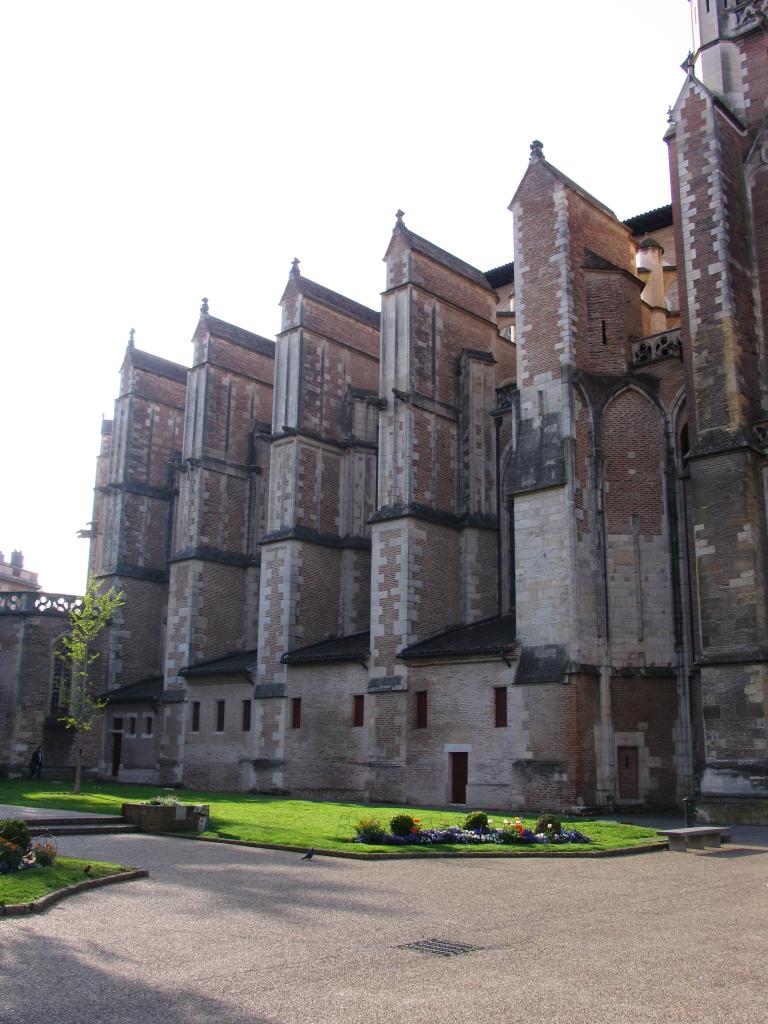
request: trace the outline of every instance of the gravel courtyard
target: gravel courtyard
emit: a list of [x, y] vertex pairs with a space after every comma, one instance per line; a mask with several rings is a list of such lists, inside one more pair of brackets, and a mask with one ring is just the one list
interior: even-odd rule
[[[674, 854], [665, 852], [606, 859], [494, 859], [362, 862], [320, 857], [302, 862], [300, 855], [141, 835], [67, 837], [58, 843], [63, 854], [148, 868], [151, 878], [88, 892], [32, 917], [0, 919], [0, 1021], [4, 1024], [88, 1024], [92, 1022], [294, 1024], [486, 1021], [651, 1022], [768, 1022], [768, 829], [735, 829], [733, 843], [713, 852]], [[449, 958], [400, 947], [432, 937], [478, 948]]]

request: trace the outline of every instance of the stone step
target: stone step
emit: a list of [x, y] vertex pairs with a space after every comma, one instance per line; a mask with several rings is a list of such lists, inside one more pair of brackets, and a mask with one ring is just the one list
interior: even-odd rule
[[27, 822], [28, 826], [71, 825], [107, 825], [126, 824], [126, 819], [118, 815], [80, 815], [76, 816], [68, 815], [47, 815], [43, 817], [26, 817], [23, 813], [18, 816]]
[[107, 824], [55, 823], [39, 823], [28, 825], [30, 836], [37, 837], [47, 834], [59, 836], [85, 834], [106, 834], [133, 833], [139, 831], [137, 827], [127, 822]]
[[115, 815], [101, 815], [95, 816], [83, 815], [76, 817], [64, 815], [53, 816], [25, 818], [31, 837], [38, 837], [45, 834], [51, 834], [61, 836], [66, 835], [89, 834], [110, 834], [139, 831], [136, 826], [126, 821], [123, 817]]

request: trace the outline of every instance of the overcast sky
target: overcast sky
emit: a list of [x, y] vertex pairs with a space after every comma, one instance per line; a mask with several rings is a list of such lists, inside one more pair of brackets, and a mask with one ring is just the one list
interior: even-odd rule
[[670, 202], [664, 133], [667, 111], [684, 83], [680, 65], [691, 46], [688, 0], [507, 0], [467, 4], [464, 0], [265, 2], [174, 0], [6, 2], [0, 4], [3, 163], [0, 277], [6, 291], [3, 304], [0, 551], [19, 548], [48, 591], [79, 592], [85, 581], [87, 544], [75, 534], [89, 519], [101, 415], [111, 417], [128, 330], [135, 326], [137, 347], [188, 365], [201, 297], [209, 296], [211, 314], [270, 337], [279, 326], [278, 302], [294, 255], [304, 275], [377, 309], [383, 282], [382, 258], [399, 206], [409, 227], [483, 270], [513, 260], [510, 200], [526, 166], [531, 139], [542, 139], [546, 158], [612, 208], [621, 219]]

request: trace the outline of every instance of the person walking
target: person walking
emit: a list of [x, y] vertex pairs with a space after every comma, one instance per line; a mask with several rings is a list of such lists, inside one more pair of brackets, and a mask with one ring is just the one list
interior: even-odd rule
[[41, 747], [39, 745], [31, 756], [29, 767], [29, 779], [37, 778], [42, 779], [43, 756]]

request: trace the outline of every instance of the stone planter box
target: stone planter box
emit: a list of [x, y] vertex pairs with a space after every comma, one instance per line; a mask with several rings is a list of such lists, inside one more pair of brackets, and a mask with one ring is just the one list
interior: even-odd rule
[[208, 820], [209, 806], [185, 804], [168, 806], [139, 803], [123, 803], [121, 815], [131, 823], [137, 826], [143, 831], [154, 833], [186, 831], [203, 831]]

